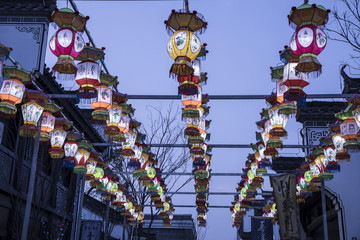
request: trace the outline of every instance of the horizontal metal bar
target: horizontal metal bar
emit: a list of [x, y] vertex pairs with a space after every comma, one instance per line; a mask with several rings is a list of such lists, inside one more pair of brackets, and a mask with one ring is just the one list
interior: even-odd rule
[[[251, 148], [253, 147], [249, 144], [208, 144], [209, 147], [216, 148]], [[187, 148], [190, 146], [187, 144], [149, 144], [150, 147], [164, 147], [183, 148]], [[315, 145], [283, 145], [283, 148], [289, 148], [287, 149], [296, 148], [314, 148], [317, 146]], [[121, 146], [121, 143], [93, 143], [93, 146]]]
[[[208, 195], [237, 195], [240, 193], [234, 192], [209, 192]], [[180, 195], [194, 195], [197, 193], [195, 192], [165, 192], [166, 195], [171, 195], [175, 194]], [[270, 193], [266, 192], [267, 193], [256, 193], [255, 195], [267, 196], [271, 196], [274, 194]], [[145, 194], [148, 192], [137, 191], [133, 191], [135, 192], [129, 192], [129, 194]], [[150, 194], [149, 192], [148, 194]]]
[[[196, 205], [173, 205], [174, 208], [196, 208]], [[229, 206], [213, 205], [208, 205], [208, 208], [230, 208], [234, 206]], [[251, 206], [251, 205], [247, 208], [253, 208], [262, 209], [262, 206]], [[149, 207], [153, 206], [154, 208], [154, 205], [151, 205], [147, 204], [143, 206], [145, 207]]]
[[[213, 100], [264, 100], [266, 95], [210, 95], [209, 94], [208, 99]], [[181, 95], [127, 95], [128, 100], [129, 99], [146, 100], [174, 100], [181, 99]], [[321, 99], [342, 98], [348, 98], [354, 95], [350, 94], [309, 94], [308, 96], [307, 94], [307, 99]], [[78, 94], [48, 94], [53, 98], [76, 98]]]
[[[162, 172], [161, 175], [163, 176], [170, 175], [191, 176], [195, 175], [191, 172]], [[215, 173], [209, 172], [210, 176], [241, 176], [245, 174], [243, 173]], [[115, 174], [130, 175], [134, 174], [132, 173], [134, 172], [124, 172], [114, 171]], [[278, 174], [276, 174], [267, 174], [267, 176], [274, 176]]]

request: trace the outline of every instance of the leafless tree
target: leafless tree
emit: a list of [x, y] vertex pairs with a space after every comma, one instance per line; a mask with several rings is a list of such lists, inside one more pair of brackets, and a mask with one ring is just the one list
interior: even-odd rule
[[[147, 106], [148, 116], [147, 125], [146, 123], [141, 126], [140, 132], [141, 132], [147, 135], [146, 142], [148, 145], [155, 144], [184, 144], [186, 140], [184, 136], [185, 123], [181, 122], [181, 111], [179, 107], [172, 102], [167, 107], [161, 106]], [[190, 159], [189, 150], [184, 148], [162, 147], [157, 148], [152, 148], [152, 151], [156, 156], [158, 163], [157, 167], [166, 172], [173, 172], [175, 171], [184, 172]], [[155, 210], [150, 199], [150, 195], [142, 193], [132, 195], [140, 206], [150, 204], [151, 219], [147, 231], [148, 235], [155, 216], [160, 212]], [[137, 178], [135, 178], [131, 175], [121, 175], [121, 180], [128, 188], [130, 192], [146, 192], [146, 188], [140, 184]], [[173, 190], [180, 176], [168, 175], [163, 177], [168, 187], [168, 191], [179, 191], [192, 177], [181, 186], [174, 190]], [[122, 157], [115, 153], [118, 157], [113, 163], [114, 168], [119, 171], [123, 171], [126, 170], [126, 163]], [[137, 232], [142, 231], [140, 228]]]
[[358, 69], [360, 69], [360, 11], [359, 6], [360, 8], [360, 0], [340, 0], [340, 9], [345, 9], [340, 11], [339, 12], [339, 8], [335, 7], [332, 12], [333, 22], [335, 22], [334, 26], [338, 26], [333, 28], [328, 28], [327, 30], [330, 34], [330, 39], [345, 43], [351, 46], [354, 52], [350, 56], [358, 66]]

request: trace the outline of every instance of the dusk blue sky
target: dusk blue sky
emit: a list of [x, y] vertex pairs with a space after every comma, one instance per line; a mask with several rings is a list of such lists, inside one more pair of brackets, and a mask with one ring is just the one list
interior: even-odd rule
[[[280, 63], [278, 51], [287, 44], [294, 31], [288, 24], [287, 16], [292, 6], [300, 6], [304, 1], [275, 0], [277, 1], [259, 0], [246, 1], [236, 0], [190, 0], [190, 10], [196, 10], [203, 15], [208, 23], [208, 28], [205, 33], [199, 36], [202, 42], [208, 44], [209, 53], [206, 60], [202, 62], [202, 71], [208, 72], [208, 84], [203, 87], [203, 92], [210, 95], [225, 94], [270, 94], [275, 86], [271, 81], [269, 67]], [[98, 47], [106, 47], [105, 63], [110, 73], [119, 77], [118, 91], [129, 94], [162, 94], [177, 95], [177, 80], [169, 78], [169, 69], [174, 60], [166, 53], [166, 45], [170, 38], [165, 29], [164, 22], [168, 17], [172, 9], [182, 9], [183, 1], [75, 1], [81, 13], [91, 17], [86, 26]], [[256, 122], [260, 119], [260, 112], [266, 105], [264, 100], [213, 100], [208, 103], [211, 107], [208, 119], [212, 119], [211, 128], [211, 143], [247, 144], [255, 141]], [[348, 63], [351, 49], [345, 44], [329, 40], [327, 46], [317, 59], [323, 64], [323, 74], [318, 78], [310, 80], [310, 85], [303, 90], [308, 93], [341, 93], [341, 78], [339, 72], [339, 64]], [[213, 172], [241, 172], [250, 149], [213, 149], [213, 156], [211, 166]], [[231, 228], [230, 209], [209, 209], [208, 216], [205, 239], [211, 240], [220, 239], [235, 239], [235, 228]], [[212, 177], [210, 184], [210, 191], [234, 192], [240, 177]], [[171, 101], [139, 100], [129, 100], [136, 109], [135, 115], [137, 120], [147, 124], [148, 118], [147, 105], [168, 105]], [[302, 126], [293, 119], [289, 119], [286, 129], [290, 135], [284, 144], [297, 144], [302, 141], [299, 132]], [[209, 196], [209, 205], [229, 205], [234, 196]], [[173, 195], [173, 204], [195, 204], [195, 195]], [[321, 0], [309, 2], [320, 4], [331, 10], [336, 5], [340, 6], [340, 0]], [[175, 214], [191, 213], [196, 220], [195, 208], [177, 208]], [[283, 156], [304, 155], [298, 150], [294, 149], [281, 152]], [[51, 66], [55, 63], [56, 58], [48, 49], [46, 63]], [[182, 191], [194, 191], [192, 181]], [[66, 6], [66, 1], [58, 1], [58, 8]], [[50, 26], [49, 39], [55, 30]], [[180, 99], [175, 105], [181, 106]], [[341, 165], [345, 169], [351, 166]], [[190, 163], [187, 172], [191, 171]], [[339, 177], [335, 174], [335, 182]], [[185, 181], [185, 177], [179, 181]]]

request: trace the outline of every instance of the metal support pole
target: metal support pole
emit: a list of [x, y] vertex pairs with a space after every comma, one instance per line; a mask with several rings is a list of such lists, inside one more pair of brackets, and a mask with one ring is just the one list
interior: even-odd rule
[[321, 196], [322, 206], [323, 220], [324, 236], [324, 240], [328, 240], [328, 236], [327, 219], [326, 203], [325, 192], [325, 188], [324, 179], [321, 179]]
[[108, 198], [106, 201], [106, 208], [105, 223], [105, 233], [104, 240], [107, 240], [108, 239], [109, 231], [109, 212], [110, 208], [109, 210], [110, 201]]
[[[162, 172], [161, 174], [162, 176], [169, 175], [186, 176], [192, 176], [195, 174], [191, 172]], [[246, 173], [211, 173], [210, 171], [209, 175], [212, 176], [226, 176], [224, 177], [233, 176], [241, 176], [245, 174]], [[132, 172], [126, 172], [112, 171], [116, 174], [125, 175], [131, 175], [134, 173]], [[268, 174], [265, 176], [273, 176], [278, 174]]]
[[82, 212], [83, 204], [84, 194], [85, 176], [84, 174], [80, 174], [79, 181], [80, 185], [79, 198], [78, 209], [76, 225], [75, 232], [75, 240], [81, 239], [80, 238], [80, 230], [81, 222]]
[[32, 161], [30, 170], [30, 174], [26, 204], [24, 217], [22, 231], [21, 240], [26, 240], [27, 238], [28, 229], [30, 218], [32, 201], [34, 189], [35, 180], [36, 174], [37, 162], [39, 146], [40, 134], [41, 125], [42, 119], [42, 114], [37, 123], [38, 131], [35, 138], [33, 150]]
[[79, 185], [80, 180], [80, 176], [78, 174], [76, 177], [76, 184], [75, 195], [74, 200], [75, 200], [73, 212], [73, 218], [71, 230], [71, 235], [70, 235], [71, 240], [74, 240], [75, 238], [75, 232], [77, 219], [78, 213], [79, 196], [80, 188], [80, 183]]

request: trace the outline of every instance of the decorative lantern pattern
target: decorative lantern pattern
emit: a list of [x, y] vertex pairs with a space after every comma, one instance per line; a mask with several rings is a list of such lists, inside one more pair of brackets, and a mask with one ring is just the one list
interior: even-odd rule
[[79, 32], [83, 32], [85, 29], [86, 22], [90, 17], [84, 17], [82, 14], [75, 12], [68, 8], [63, 8], [59, 10], [56, 8], [50, 17], [50, 21], [54, 23], [60, 28], [50, 40], [49, 46], [52, 53], [58, 57], [58, 61], [53, 68], [54, 71], [63, 74], [70, 74], [74, 75], [76, 73], [77, 69], [73, 62], [79, 55], [84, 48], [85, 42]]
[[80, 87], [77, 91], [79, 98], [84, 98], [88, 99], [97, 97], [97, 92], [94, 86], [97, 86], [100, 82], [100, 67], [98, 61], [104, 58], [105, 53], [104, 52], [104, 48], [100, 49], [86, 45], [80, 55], [75, 60], [81, 61], [77, 66], [78, 70], [76, 76], [76, 81]]
[[290, 42], [290, 48], [294, 54], [300, 57], [298, 65], [296, 66], [296, 70], [307, 73], [311, 72], [315, 72], [317, 76], [321, 74], [321, 64], [318, 62], [317, 57], [325, 47], [327, 42], [326, 34], [318, 27], [325, 25], [327, 21], [330, 10], [326, 10], [323, 6], [319, 5], [310, 5], [305, 2], [305, 3], [297, 8], [293, 7], [288, 17], [289, 21], [296, 30]]
[[21, 68], [17, 67], [11, 67], [5, 66], [3, 70], [5, 80], [3, 81], [2, 86], [0, 90], [0, 98], [3, 102], [0, 102], [0, 115], [5, 118], [15, 118], [17, 110], [15, 105], [21, 103], [25, 90], [25, 85], [31, 84], [31, 80], [32, 78], [31, 73]]
[[[67, 139], [64, 144], [64, 153], [65, 157], [63, 160], [63, 167], [71, 168], [75, 167], [75, 156], [78, 150], [78, 146], [79, 146], [78, 142], [81, 138], [82, 136], [77, 132], [71, 131], [67, 133]], [[96, 167], [96, 162], [95, 165]]]
[[43, 113], [41, 125], [40, 139], [40, 143], [47, 144], [49, 144], [51, 138], [50, 136], [50, 132], [53, 131], [55, 124], [55, 116], [58, 116], [60, 113], [62, 108], [50, 101], [48, 103], [44, 104], [44, 108]]
[[48, 101], [48, 97], [43, 93], [39, 91], [30, 90], [26, 90], [24, 98], [24, 100], [26, 103], [22, 105], [22, 112], [24, 121], [24, 125], [20, 128], [20, 136], [25, 137], [35, 137], [38, 131], [37, 124], [42, 114], [44, 109], [41, 105], [47, 102]]
[[112, 90], [108, 87], [104, 85], [99, 85], [95, 87], [97, 91], [97, 98], [92, 98], [91, 101], [91, 106], [95, 109], [92, 113], [91, 121], [98, 124], [104, 125], [109, 118], [109, 114], [108, 111], [111, 107], [112, 101]]
[[71, 124], [67, 119], [63, 118], [57, 118], [56, 117], [54, 130], [50, 133], [51, 141], [50, 139], [51, 144], [51, 148], [49, 150], [50, 157], [54, 159], [60, 159], [64, 157], [64, 154], [63, 145], [65, 141], [67, 135], [66, 131], [70, 129], [71, 128]]
[[[74, 168], [74, 173], [79, 174], [86, 174], [87, 170], [87, 162], [90, 156], [90, 152], [92, 148], [91, 144], [87, 141], [83, 140], [78, 143], [78, 149], [75, 155], [75, 161], [76, 165]], [[93, 176], [94, 174], [95, 179], [101, 179], [103, 176], [104, 172], [102, 168], [100, 168], [96, 167]]]

